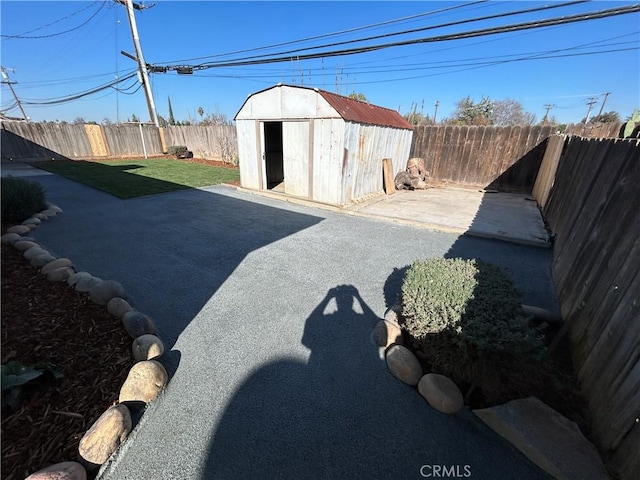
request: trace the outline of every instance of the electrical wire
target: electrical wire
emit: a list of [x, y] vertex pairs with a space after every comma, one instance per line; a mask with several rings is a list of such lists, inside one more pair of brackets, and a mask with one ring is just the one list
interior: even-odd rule
[[[16, 38], [20, 38], [23, 36], [45, 28], [53, 25], [60, 22], [72, 17], [90, 8], [100, 1], [97, 0], [87, 6], [68, 15], [59, 19], [49, 23], [14, 36], [7, 36], [7, 39]], [[2, 37], [6, 37], [3, 34]]]
[[[300, 43], [352, 33], [358, 31], [410, 20], [443, 12], [471, 6], [488, 2], [488, 0], [481, 0], [444, 8], [400, 18], [358, 27], [353, 28], [331, 33], [323, 34], [290, 41], [282, 42], [264, 46], [205, 56], [159, 62], [158, 64], [166, 64], [186, 62], [197, 60], [201, 60], [209, 58], [214, 58], [251, 52]], [[321, 46], [309, 48], [321, 48]]]
[[[288, 62], [292, 60], [302, 61], [312, 59], [351, 55], [371, 52], [394, 47], [472, 38], [544, 27], [600, 19], [618, 15], [640, 12], [640, 3], [630, 6], [620, 7], [592, 12], [521, 23], [469, 31], [388, 43], [347, 49], [301, 55], [293, 57], [274, 57], [266, 59], [233, 61], [196, 65], [189, 67], [197, 70], [212, 68], [241, 66]], [[186, 67], [183, 65], [166, 66], [170, 70], [175, 70]]]
[[[305, 51], [321, 49], [362, 42], [387, 38], [395, 36], [404, 35], [447, 27], [488, 20], [523, 14], [549, 10], [588, 2], [585, 0], [576, 0], [567, 2], [520, 10], [462, 20], [408, 30], [389, 33], [352, 40], [345, 41], [311, 47], [295, 49], [277, 53], [277, 55], [287, 55], [296, 54]], [[269, 53], [245, 58], [243, 60], [257, 59], [261, 58], [270, 57]]]

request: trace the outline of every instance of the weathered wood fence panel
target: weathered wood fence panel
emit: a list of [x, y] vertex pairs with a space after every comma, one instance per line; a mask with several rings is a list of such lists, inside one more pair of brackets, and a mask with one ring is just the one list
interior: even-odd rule
[[531, 191], [545, 150], [545, 141], [555, 130], [550, 126], [522, 126], [506, 127], [484, 126], [421, 126], [415, 128], [410, 156], [423, 158], [433, 181], [453, 184], [512, 190]]
[[117, 124], [118, 125], [102, 126], [105, 136], [110, 156], [118, 157], [131, 156], [141, 156], [145, 154], [145, 149], [148, 156], [162, 154], [162, 147], [159, 134], [158, 129], [151, 125]]
[[231, 125], [213, 125], [209, 126], [171, 126], [165, 127], [165, 135], [167, 146], [178, 145], [186, 146], [195, 156], [199, 158], [223, 160], [230, 161], [233, 157], [237, 158], [237, 139], [235, 126]]
[[573, 135], [588, 138], [618, 138], [624, 125], [623, 123], [591, 123], [587, 124], [582, 123], [578, 124], [568, 124], [564, 133], [567, 135]]
[[19, 122], [3, 122], [1, 128], [0, 146], [3, 159], [47, 159], [64, 157], [73, 158], [90, 157], [92, 153], [91, 146], [83, 125], [61, 124], [46, 124]]
[[640, 464], [637, 445], [640, 410], [640, 217], [637, 204], [640, 197], [640, 140], [588, 139], [569, 136], [558, 164], [555, 179], [543, 212], [556, 238], [554, 249], [553, 273], [563, 316], [572, 346], [575, 367], [592, 415], [593, 436], [598, 447], [611, 453], [612, 466], [625, 478], [639, 478]]
[[542, 209], [545, 206], [551, 189], [553, 186], [555, 179], [559, 160], [562, 153], [566, 138], [561, 135], [552, 135], [548, 140], [544, 155], [533, 187], [532, 194]]

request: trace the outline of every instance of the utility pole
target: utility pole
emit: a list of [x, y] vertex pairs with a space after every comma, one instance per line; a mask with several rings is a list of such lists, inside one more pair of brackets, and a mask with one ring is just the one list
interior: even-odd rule
[[544, 126], [547, 122], [549, 110], [556, 106], [553, 104], [545, 104], [545, 107], [546, 111], [542, 122]]
[[[134, 13], [134, 5], [132, 0], [114, 0], [118, 3], [126, 5], [136, 56], [136, 59], [140, 75], [140, 79], [145, 91], [150, 118], [157, 128], [159, 125], [152, 93], [146, 64], [143, 56], [138, 34]], [[135, 8], [139, 10], [145, 8], [137, 4]]]
[[592, 97], [591, 99], [590, 97], [587, 103], [589, 108], [585, 119], [585, 125], [588, 123], [592, 107], [593, 107], [593, 105], [597, 103], [597, 99]]
[[435, 107], [433, 122], [436, 123], [437, 112], [439, 104], [439, 102], [437, 99], [434, 105]]
[[8, 85], [21, 112], [25, 121], [29, 123], [29, 118], [26, 114], [21, 103], [14, 90], [12, 84], [18, 82], [11, 81], [5, 68], [0, 66], [0, 71], [3, 79], [2, 84]]
[[606, 103], [607, 99], [611, 92], [606, 92], [608, 93], [604, 93], [604, 98], [600, 109], [597, 117], [595, 117], [599, 120], [601, 119], [601, 115], [603, 111], [605, 103]]

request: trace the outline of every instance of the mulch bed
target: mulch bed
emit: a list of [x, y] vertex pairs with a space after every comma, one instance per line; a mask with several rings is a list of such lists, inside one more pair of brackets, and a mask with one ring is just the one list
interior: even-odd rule
[[2, 280], [1, 299], [2, 365], [13, 360], [27, 364], [50, 362], [63, 367], [64, 377], [26, 392], [26, 396], [17, 412], [3, 412], [1, 427], [2, 478], [7, 480], [20, 479], [48, 465], [64, 461], [75, 461], [78, 457], [78, 444], [85, 432], [106, 409], [117, 402], [119, 391], [133, 363], [131, 356], [131, 340], [118, 319], [109, 315], [104, 307], [93, 304], [86, 294], [79, 293], [65, 283], [50, 283], [11, 246], [1, 245]]

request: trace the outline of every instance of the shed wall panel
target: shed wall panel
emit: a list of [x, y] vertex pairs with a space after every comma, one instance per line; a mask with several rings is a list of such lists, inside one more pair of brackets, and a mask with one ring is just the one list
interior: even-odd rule
[[341, 180], [343, 154], [344, 122], [339, 119], [315, 119], [314, 124], [313, 167], [313, 200], [336, 205], [340, 204], [342, 187]]
[[305, 121], [296, 121], [294, 122], [283, 122], [283, 159], [285, 183], [285, 193], [306, 198], [309, 194], [309, 122]]
[[236, 116], [236, 120], [251, 119], [276, 120], [322, 118], [339, 118], [339, 114], [316, 92], [312, 90], [294, 88], [283, 86], [283, 87], [271, 89], [252, 96], [247, 100]]
[[252, 189], [259, 189], [261, 184], [260, 179], [260, 169], [258, 163], [258, 158], [256, 132], [254, 120], [237, 120], [236, 126], [238, 145], [239, 165], [241, 184], [242, 187]]

